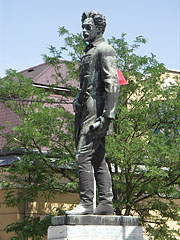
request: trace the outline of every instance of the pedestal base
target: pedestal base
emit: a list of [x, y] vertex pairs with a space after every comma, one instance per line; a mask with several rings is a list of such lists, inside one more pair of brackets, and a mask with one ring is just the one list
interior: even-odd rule
[[96, 216], [90, 215], [86, 216], [82, 215], [83, 216], [68, 216], [58, 217], [52, 218], [52, 225], [55, 225], [49, 227], [48, 232], [48, 240], [105, 240], [143, 240], [143, 232], [142, 227], [138, 226], [138, 218], [134, 217], [110, 216]]

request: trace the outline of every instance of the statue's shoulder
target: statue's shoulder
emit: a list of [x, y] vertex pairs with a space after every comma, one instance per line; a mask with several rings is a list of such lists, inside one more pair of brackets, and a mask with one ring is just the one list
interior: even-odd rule
[[98, 54], [102, 55], [103, 56], [116, 56], [116, 52], [115, 52], [114, 48], [104, 41], [100, 43], [99, 43], [97, 47]]

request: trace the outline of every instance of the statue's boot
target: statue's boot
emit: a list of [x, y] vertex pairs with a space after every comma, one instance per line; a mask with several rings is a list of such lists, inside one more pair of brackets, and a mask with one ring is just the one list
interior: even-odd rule
[[66, 212], [67, 215], [82, 215], [93, 214], [93, 203], [94, 189], [93, 172], [91, 171], [79, 171], [79, 177], [80, 195], [80, 202], [73, 210], [67, 211]]
[[68, 215], [84, 215], [93, 214], [93, 206], [91, 205], [88, 206], [83, 204], [81, 201], [73, 210], [67, 211], [65, 212], [67, 216]]
[[99, 195], [99, 204], [95, 210], [94, 214], [97, 215], [113, 215], [113, 205], [112, 201], [113, 197], [112, 189], [112, 185], [110, 173], [109, 172], [107, 167], [107, 171], [103, 171], [95, 173], [95, 176], [98, 189]]
[[96, 215], [113, 215], [114, 213], [113, 208], [113, 204], [111, 203], [101, 203], [101, 201], [95, 210], [93, 214]]

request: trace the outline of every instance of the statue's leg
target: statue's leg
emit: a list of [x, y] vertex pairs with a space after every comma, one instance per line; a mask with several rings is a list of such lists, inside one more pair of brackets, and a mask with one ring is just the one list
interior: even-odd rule
[[105, 215], [112, 215], [113, 213], [113, 207], [112, 198], [113, 200], [112, 185], [111, 176], [109, 172], [108, 166], [105, 160], [105, 138], [104, 138], [97, 139], [98, 142], [99, 143], [95, 142], [94, 143], [97, 147], [93, 155], [93, 159], [92, 161], [94, 169], [95, 176], [99, 194], [99, 206], [96, 208], [95, 213], [95, 214], [100, 215], [104, 214]]
[[76, 158], [78, 166], [79, 181], [80, 193], [80, 202], [75, 209], [66, 212], [67, 215], [77, 215], [92, 214], [93, 212], [93, 206], [94, 188], [94, 184], [92, 166], [91, 162], [92, 156], [92, 149], [93, 143], [91, 138], [87, 135], [82, 135], [79, 139], [77, 149]]

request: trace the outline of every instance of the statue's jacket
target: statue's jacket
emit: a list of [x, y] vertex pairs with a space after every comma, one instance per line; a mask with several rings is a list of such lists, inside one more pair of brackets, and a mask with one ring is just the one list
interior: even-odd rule
[[[117, 70], [117, 65], [116, 54], [113, 48], [105, 42], [103, 38], [99, 38], [87, 46], [82, 57], [80, 68], [80, 87], [79, 92], [76, 97], [74, 101], [78, 101], [79, 94], [85, 86], [84, 81], [87, 80], [86, 91], [80, 116], [76, 121], [76, 135], [87, 134], [90, 130], [90, 126], [96, 121], [99, 116], [103, 116], [110, 119], [114, 120], [115, 118], [117, 107], [119, 95], [119, 84]], [[107, 134], [112, 133], [112, 124], [110, 124]]]

